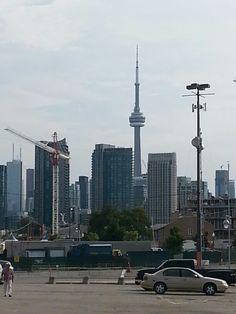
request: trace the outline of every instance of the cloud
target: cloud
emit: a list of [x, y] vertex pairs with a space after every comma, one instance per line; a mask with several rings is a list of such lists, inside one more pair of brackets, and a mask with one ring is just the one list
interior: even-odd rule
[[33, 6], [40, 6], [49, 5], [56, 1], [57, 0], [27, 0], [26, 3], [26, 5]]
[[[235, 1], [229, 1], [230, 8], [217, 1], [212, 11], [212, 0], [199, 0], [195, 6], [182, 0], [170, 6], [162, 1], [152, 0], [145, 2], [137, 0], [136, 10], [133, 10], [133, 0], [122, 0], [118, 1], [104, 0], [83, 1], [53, 0], [13, 0], [0, 2], [0, 82], [1, 108], [0, 123], [4, 128], [7, 124], [37, 139], [49, 140], [53, 131], [57, 131], [60, 138], [66, 136], [71, 152], [72, 160], [71, 175], [72, 181], [81, 174], [90, 175], [91, 153], [96, 143], [107, 143], [129, 147], [133, 146], [133, 130], [129, 125], [128, 119], [134, 107], [135, 52], [136, 44], [139, 43], [140, 71], [140, 102], [141, 110], [146, 117], [146, 123], [141, 133], [142, 143], [142, 159], [147, 160], [148, 152], [177, 151], [178, 174], [195, 177], [195, 151], [190, 142], [196, 132], [196, 116], [191, 111], [191, 104], [197, 102], [195, 98], [180, 96], [186, 93], [185, 86], [191, 82], [210, 83], [215, 96], [204, 99], [208, 103], [207, 112], [201, 114], [203, 138], [206, 147], [203, 153], [203, 177], [214, 183], [214, 169], [226, 160], [232, 160], [236, 153], [232, 144], [235, 131], [234, 117], [236, 113], [235, 101], [236, 97], [236, 84], [231, 83], [235, 75], [233, 66], [236, 62], [235, 43], [231, 30], [236, 28], [236, 22], [234, 14], [236, 7]], [[12, 137], [0, 132], [1, 163], [5, 163], [11, 153]], [[31, 151], [27, 154], [29, 144], [24, 149], [26, 158], [31, 159], [33, 167], [34, 157]], [[236, 165], [231, 164], [232, 177], [236, 177]]]

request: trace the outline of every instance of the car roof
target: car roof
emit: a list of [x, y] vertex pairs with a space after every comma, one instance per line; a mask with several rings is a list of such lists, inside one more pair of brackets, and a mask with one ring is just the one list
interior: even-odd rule
[[175, 267], [167, 267], [160, 270], [156, 271], [156, 273], [160, 273], [165, 271], [168, 270], [187, 270], [199, 275], [202, 275], [198, 273], [197, 270], [194, 270], [190, 268], [184, 267], [180, 267], [182, 266], [178, 267], [177, 266]]
[[9, 263], [11, 264], [11, 262], [7, 260], [0, 260], [0, 264], [4, 264]]
[[162, 269], [162, 271], [165, 270], [169, 269], [167, 270], [174, 269], [181, 269], [194, 271], [196, 271], [192, 269], [187, 267], [183, 267], [179, 266], [180, 267], [177, 266], [173, 266], [175, 267], [167, 267]]
[[208, 271], [207, 272], [207, 273], [212, 272], [235, 272], [235, 270], [229, 269], [213, 269]]

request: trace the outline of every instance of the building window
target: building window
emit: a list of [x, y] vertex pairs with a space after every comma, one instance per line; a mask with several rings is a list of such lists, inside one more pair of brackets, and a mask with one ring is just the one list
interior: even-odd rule
[[187, 232], [188, 236], [192, 236], [193, 232], [192, 228], [190, 227], [189, 226]]

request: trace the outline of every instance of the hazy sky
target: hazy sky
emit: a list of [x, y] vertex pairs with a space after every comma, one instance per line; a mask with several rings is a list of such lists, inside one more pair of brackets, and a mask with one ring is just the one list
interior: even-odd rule
[[196, 102], [195, 97], [181, 97], [187, 92], [185, 86], [193, 82], [208, 83], [212, 86], [209, 92], [215, 92], [215, 96], [209, 96], [201, 100], [207, 103], [207, 111], [201, 114], [203, 141], [205, 148], [203, 152], [203, 179], [208, 181], [212, 192], [214, 193], [215, 170], [230, 162], [230, 178], [236, 179], [236, 169], [235, 150], [236, 84], [232, 82], [236, 75], [236, 0], [200, 0], [196, 1], [178, 0], [147, 0], [1, 0], [0, 5], [0, 96], [1, 100], [0, 131], [0, 165], [12, 159], [12, 144], [15, 143], [15, 155], [22, 148], [22, 160], [25, 168], [34, 167], [34, 146], [23, 141], [4, 131], [5, 127], [10, 126], [38, 140], [50, 140], [55, 130], [60, 138], [66, 137], [71, 153], [71, 181], [77, 180], [79, 175], [91, 176], [91, 156], [95, 143], [105, 143], [130, 148], [133, 144], [133, 130], [129, 125], [129, 118], [134, 106], [135, 55], [136, 45], [139, 44], [140, 86], [140, 107], [146, 118], [146, 124], [141, 133], [142, 147], [142, 159], [147, 162], [148, 153], [177, 152], [178, 175], [189, 176], [196, 180], [196, 150], [191, 144], [192, 138], [196, 136], [196, 113], [191, 113], [191, 104]]

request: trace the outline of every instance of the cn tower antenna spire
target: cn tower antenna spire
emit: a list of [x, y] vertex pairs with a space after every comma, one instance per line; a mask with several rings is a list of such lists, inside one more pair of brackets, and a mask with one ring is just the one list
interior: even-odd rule
[[135, 89], [135, 105], [134, 112], [138, 112], [140, 111], [139, 104], [139, 84], [140, 86], [139, 79], [139, 71], [138, 54], [138, 46], [137, 44], [136, 51], [136, 72]]

